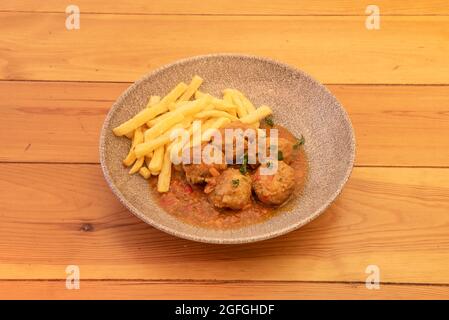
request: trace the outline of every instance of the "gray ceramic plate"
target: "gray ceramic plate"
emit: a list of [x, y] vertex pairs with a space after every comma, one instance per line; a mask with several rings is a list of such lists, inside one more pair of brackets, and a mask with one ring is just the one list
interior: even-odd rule
[[[157, 228], [173, 235], [191, 240], [214, 243], [241, 243], [258, 241], [281, 235], [293, 230], [311, 221], [323, 212], [340, 193], [352, 170], [355, 153], [355, 142], [352, 126], [346, 113], [334, 96], [322, 85], [303, 72], [292, 67], [269, 59], [251, 56], [232, 54], [214, 54], [181, 60], [153, 71], [135, 83], [122, 94], [111, 108], [102, 128], [100, 143], [100, 161], [106, 179], [113, 192], [128, 209], [144, 221]], [[138, 175], [130, 176], [122, 164], [122, 160], [129, 151], [129, 139], [115, 137], [111, 129], [133, 116], [145, 105], [149, 96], [156, 94], [162, 96], [181, 81], [188, 82], [195, 73], [199, 75], [205, 80], [202, 86], [203, 91], [219, 96], [222, 89], [230, 87], [238, 89], [245, 93], [255, 105], [268, 104], [274, 111], [274, 117], [276, 122], [286, 127], [296, 135], [304, 134], [305, 140], [305, 148], [309, 161], [309, 176], [302, 197], [293, 200], [292, 208], [264, 222], [238, 229], [220, 230], [206, 229], [187, 224], [168, 214], [155, 204], [148, 189], [148, 183]]]

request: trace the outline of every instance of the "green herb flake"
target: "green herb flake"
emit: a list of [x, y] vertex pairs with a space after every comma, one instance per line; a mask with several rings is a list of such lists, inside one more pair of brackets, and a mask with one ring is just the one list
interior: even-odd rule
[[296, 143], [293, 146], [294, 149], [298, 149], [299, 147], [305, 143], [305, 140], [303, 136], [301, 134], [301, 138], [297, 139]]
[[284, 159], [282, 151], [278, 151], [278, 161], [282, 161]]
[[248, 155], [249, 154], [245, 154], [243, 158], [243, 162], [239, 170], [241, 174], [245, 175], [247, 172]]
[[232, 181], [232, 185], [235, 189], [236, 188], [239, 186], [239, 179], [233, 179]]
[[269, 160], [266, 164], [267, 169], [268, 168], [271, 168], [272, 164]]
[[274, 126], [274, 122], [272, 117], [267, 117], [265, 118], [265, 122], [268, 126], [272, 127]]

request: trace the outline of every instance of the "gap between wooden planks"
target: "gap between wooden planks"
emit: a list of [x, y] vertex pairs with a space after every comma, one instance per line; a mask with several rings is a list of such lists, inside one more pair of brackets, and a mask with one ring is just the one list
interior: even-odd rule
[[0, 279], [65, 279], [65, 267], [70, 264], [79, 265], [83, 279], [154, 279], [328, 281], [349, 281], [364, 282], [366, 278], [365, 267], [373, 264], [380, 267], [382, 282], [449, 284], [449, 215], [449, 169], [401, 168], [355, 168], [351, 178], [340, 197], [323, 215], [301, 229], [278, 238], [258, 243], [239, 245], [209, 245], [175, 238], [151, 227], [135, 217], [122, 206], [106, 185], [98, 165], [38, 164], [0, 164], [1, 179], [0, 184]]
[[0, 299], [48, 299], [168, 299], [220, 299], [447, 299], [449, 295], [449, 286], [409, 285], [381, 284], [380, 290], [368, 290], [363, 283], [334, 283], [300, 282], [273, 282], [245, 281], [237, 282], [203, 281], [198, 282], [184, 281], [130, 281], [118, 280], [114, 281], [108, 280], [104, 281], [80, 280], [80, 290], [66, 290], [64, 281], [0, 281]]
[[[98, 143], [101, 127], [107, 112], [115, 100], [130, 84], [126, 83], [29, 82], [4, 81], [0, 83], [0, 115], [3, 120], [0, 129], [0, 162], [47, 162], [98, 163]], [[449, 86], [384, 86], [356, 85], [328, 85], [327, 87], [335, 94], [349, 114], [355, 130], [357, 146], [356, 166], [449, 166], [449, 90]]]
[[[218, 15], [225, 14], [270, 15], [365, 15], [365, 8], [373, 2], [369, 0], [341, 0], [337, 2], [332, 0], [305, 1], [291, 0], [247, 0], [243, 1], [235, 0], [196, 1], [176, 0], [153, 1], [141, 0], [127, 1], [89, 0], [76, 0], [81, 12], [137, 14], [214, 14]], [[380, 9], [382, 15], [440, 15], [449, 14], [449, 8], [446, 0], [419, 0], [411, 2], [406, 0], [378, 0], [374, 2]], [[38, 2], [31, 0], [3, 0], [0, 4], [0, 11], [58, 12], [65, 12], [65, 7], [69, 4], [63, 3], [59, 0], [48, 0], [44, 2]]]
[[181, 58], [201, 54], [231, 52], [267, 56], [301, 68], [323, 83], [370, 84], [449, 84], [449, 45], [446, 32], [449, 28], [449, 16], [384, 16], [380, 30], [372, 31], [365, 29], [365, 16], [351, 17], [337, 16], [329, 17], [317, 16], [295, 17], [261, 16], [167, 16], [92, 14], [83, 14], [80, 30], [68, 31], [65, 27], [66, 14], [61, 13], [32, 13], [2, 12], [0, 18], [0, 80], [63, 80], [86, 81], [134, 81], [150, 70]]

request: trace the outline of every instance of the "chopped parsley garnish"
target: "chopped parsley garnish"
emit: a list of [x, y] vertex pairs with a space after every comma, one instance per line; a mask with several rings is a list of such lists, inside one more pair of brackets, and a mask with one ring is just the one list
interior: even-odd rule
[[278, 151], [278, 161], [282, 161], [284, 159], [282, 151]]
[[240, 173], [244, 175], [247, 173], [247, 168], [248, 158], [248, 154], [245, 154], [243, 157], [243, 162], [239, 170], [240, 170]]
[[272, 164], [269, 160], [266, 164], [267, 169], [268, 168], [271, 168]]
[[298, 149], [299, 147], [305, 143], [305, 139], [301, 134], [301, 138], [297, 139], [296, 143], [293, 146], [294, 149]]
[[274, 126], [274, 122], [272, 117], [268, 116], [270, 117], [266, 117], [265, 119], [265, 123], [269, 126], [272, 127]]
[[239, 186], [239, 179], [233, 179], [232, 182], [232, 186], [235, 188]]

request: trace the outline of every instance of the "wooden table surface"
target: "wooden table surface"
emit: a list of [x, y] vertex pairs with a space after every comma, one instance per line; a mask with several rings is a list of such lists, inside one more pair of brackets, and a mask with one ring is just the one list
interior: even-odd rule
[[[77, 0], [73, 1], [1, 0], [0, 8], [0, 298], [283, 298], [287, 299], [328, 298], [449, 298], [449, 0], [389, 1], [385, 0], [305, 1], [292, 0], [146, 1]], [[247, 245], [208, 245], [175, 238], [146, 225], [123, 207], [107, 187], [99, 167], [98, 144], [100, 127], [114, 100], [134, 81], [154, 68], [183, 57], [216, 52], [235, 52], [267, 56], [299, 67], [326, 85], [346, 108], [354, 125], [357, 143], [356, 165], [350, 180], [339, 198], [322, 216], [299, 230], [275, 239]], [[367, 30], [365, 8], [372, 2], [379, 6], [381, 15], [380, 30]], [[80, 7], [81, 29], [66, 30], [66, 6], [73, 3]], [[66, 265], [80, 266], [80, 290], [66, 290]], [[367, 265], [377, 265], [380, 270], [380, 290], [368, 290], [365, 285]]]

